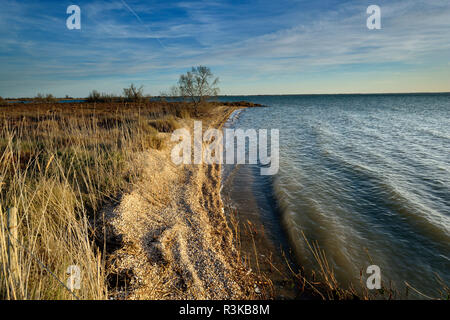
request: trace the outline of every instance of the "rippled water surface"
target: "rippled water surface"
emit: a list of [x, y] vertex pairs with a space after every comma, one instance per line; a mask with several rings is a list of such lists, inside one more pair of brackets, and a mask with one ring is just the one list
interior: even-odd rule
[[392, 280], [397, 288], [403, 288], [405, 280], [425, 294], [436, 296], [439, 286], [435, 279], [435, 273], [450, 285], [450, 94], [429, 95], [352, 95], [228, 97], [224, 100], [246, 100], [267, 105], [268, 108], [245, 109], [230, 126], [242, 128], [280, 128], [280, 171], [274, 177], [261, 177], [256, 166], [225, 166], [226, 187], [224, 192], [243, 211], [258, 212], [275, 241], [285, 236], [299, 263], [308, 268], [313, 268], [312, 260], [301, 235], [302, 230], [310, 240], [317, 240], [326, 253], [342, 283], [357, 282], [361, 271], [373, 263], [381, 267], [383, 281]]

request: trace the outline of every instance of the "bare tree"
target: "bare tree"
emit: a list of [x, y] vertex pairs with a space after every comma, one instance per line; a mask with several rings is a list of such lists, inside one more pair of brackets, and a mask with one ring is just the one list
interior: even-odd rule
[[38, 93], [34, 100], [35, 101], [39, 103], [53, 103], [57, 101], [57, 100], [52, 94], [48, 94], [44, 96], [43, 94], [39, 93]]
[[160, 91], [159, 96], [162, 101], [166, 101], [167, 98], [176, 98], [180, 97], [179, 90], [177, 86], [173, 86], [167, 91]]
[[121, 98], [116, 96], [113, 94], [100, 93], [100, 92], [96, 90], [92, 90], [87, 98], [88, 103], [89, 102], [94, 102], [103, 103], [107, 102], [110, 103], [119, 101], [123, 100]]
[[194, 103], [195, 113], [198, 114], [198, 106], [205, 101], [211, 97], [217, 96], [219, 92], [219, 88], [217, 86], [219, 82], [219, 78], [214, 78], [210, 68], [203, 66], [196, 67], [192, 67], [192, 70], [180, 76], [178, 83], [178, 88], [177, 92], [179, 96], [190, 99]]
[[94, 91], [91, 91], [87, 99], [87, 101], [92, 102], [99, 102], [101, 98], [101, 93], [96, 90], [92, 90]]
[[169, 90], [168, 96], [176, 98], [174, 97], [180, 97], [180, 91], [178, 87], [174, 85], [175, 86], [172, 86]]
[[124, 88], [123, 91], [125, 98], [130, 101], [140, 102], [141, 101], [144, 99], [143, 88], [143, 86], [142, 86], [138, 88], [133, 85], [135, 84], [131, 84], [129, 88]]

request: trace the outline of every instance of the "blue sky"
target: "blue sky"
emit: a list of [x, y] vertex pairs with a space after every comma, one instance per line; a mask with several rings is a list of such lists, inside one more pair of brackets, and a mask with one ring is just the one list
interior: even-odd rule
[[[175, 84], [179, 75], [196, 65], [208, 65], [220, 78], [221, 94], [345, 93], [450, 91], [450, 2], [446, 0], [369, 1], [359, 0], [292, 1], [256, 0], [230, 1], [140, 1], [133, 0], [91, 1], [26, 1], [0, 0], [0, 97], [34, 96], [38, 93], [84, 97], [94, 88], [103, 92], [121, 94], [122, 88], [132, 83], [143, 85], [146, 93], [156, 95]], [[366, 28], [367, 7], [373, 3], [381, 7], [382, 30], [370, 30]], [[81, 30], [66, 29], [67, 6], [77, 4], [81, 9]]]

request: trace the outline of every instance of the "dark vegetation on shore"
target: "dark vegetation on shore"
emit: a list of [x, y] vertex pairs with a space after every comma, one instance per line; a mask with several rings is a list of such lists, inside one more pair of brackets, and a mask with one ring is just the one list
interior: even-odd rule
[[[158, 96], [154, 97], [146, 96], [145, 98], [137, 100], [130, 100], [120, 96], [116, 96], [112, 94], [98, 93], [100, 92], [94, 90], [87, 98], [52, 98], [49, 102], [47, 98], [42, 99], [30, 98], [4, 99], [0, 96], [0, 106], [10, 106], [14, 104], [28, 104], [32, 103], [37, 104], [46, 103], [65, 104], [99, 103], [116, 103], [114, 104], [132, 103], [141, 102], [139, 103], [154, 102], [184, 102], [189, 103], [182, 97], [174, 97]], [[233, 102], [227, 101], [218, 102], [213, 99], [206, 103], [210, 106], [218, 105], [234, 107], [266, 107], [266, 106], [259, 104], [246, 101], [237, 101]], [[191, 103], [191, 107], [193, 107], [193, 103]]]

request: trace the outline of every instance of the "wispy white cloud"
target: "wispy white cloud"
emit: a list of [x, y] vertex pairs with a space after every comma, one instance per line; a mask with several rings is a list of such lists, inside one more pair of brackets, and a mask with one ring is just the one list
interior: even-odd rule
[[[127, 8], [122, 1], [89, 1], [82, 5], [82, 29], [79, 33], [67, 31], [64, 27], [66, 15], [64, 11], [59, 15], [39, 9], [38, 5], [9, 0], [3, 0], [8, 3], [0, 13], [0, 60], [3, 80], [32, 83], [44, 77], [51, 83], [78, 79], [83, 80], [103, 78], [106, 85], [131, 79], [148, 79], [149, 84], [160, 80], [159, 86], [167, 86], [176, 81], [177, 74], [192, 65], [206, 64], [220, 71], [226, 81], [221, 84], [231, 89], [238, 82], [253, 81], [257, 87], [260, 81], [280, 81], [288, 77], [290, 81], [300, 74], [320, 74], [324, 77], [333, 72], [349, 73], [386, 71], [399, 72], [412, 71], [419, 73], [440, 64], [447, 65], [450, 51], [450, 4], [446, 1], [379, 1], [382, 11], [382, 30], [367, 30], [365, 8], [369, 3], [330, 1], [331, 7], [304, 1], [261, 2], [268, 5], [257, 7], [253, 1], [232, 5], [226, 1], [141, 2], [126, 0]], [[11, 87], [0, 81], [0, 95], [7, 95]]]

